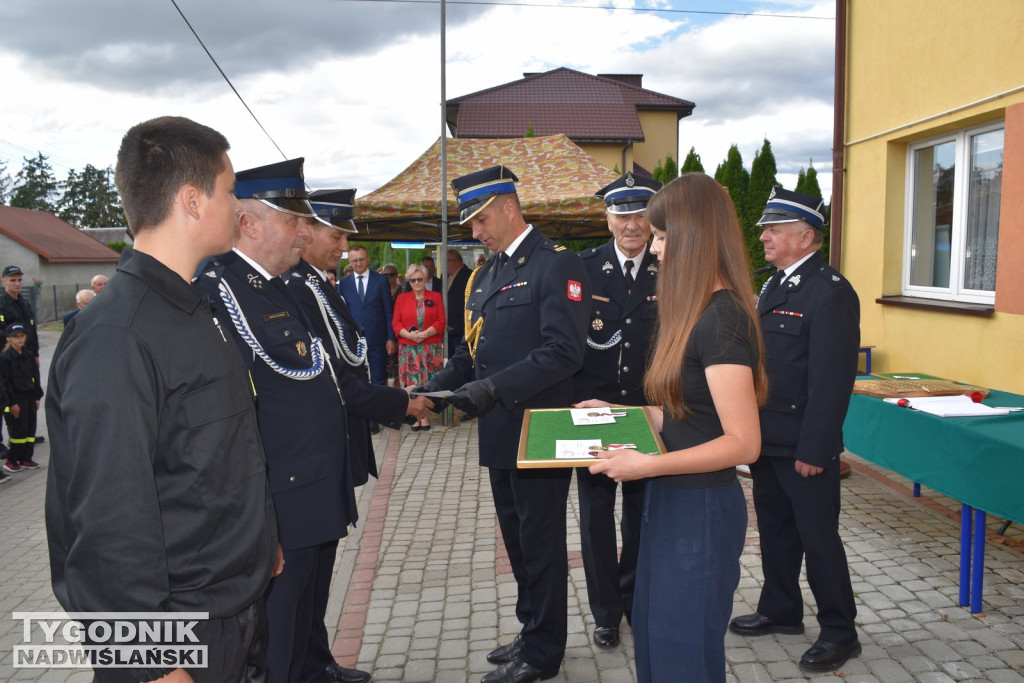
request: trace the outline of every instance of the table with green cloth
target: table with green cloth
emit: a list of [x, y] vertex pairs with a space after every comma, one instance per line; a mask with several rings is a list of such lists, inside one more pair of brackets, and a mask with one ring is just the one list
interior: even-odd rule
[[526, 411], [521, 435], [517, 466], [521, 469], [553, 467], [578, 467], [593, 465], [595, 460], [559, 459], [555, 458], [555, 441], [560, 440], [580, 440], [591, 439], [606, 446], [610, 444], [636, 444], [636, 450], [647, 453], [664, 453], [664, 446], [658, 433], [653, 430], [648, 414], [642, 407], [621, 408], [617, 407], [611, 410], [616, 413], [627, 413], [622, 417], [618, 417], [614, 424], [605, 424], [578, 426], [573, 423], [570, 409], [539, 409]]
[[[970, 604], [972, 612], [981, 612], [986, 512], [1020, 523], [1024, 521], [1024, 493], [1020, 474], [1024, 465], [1024, 411], [997, 416], [943, 418], [885, 402], [879, 398], [854, 393], [844, 425], [844, 443], [850, 452], [900, 474], [918, 485], [923, 484], [962, 503], [961, 532], [960, 605]], [[1024, 407], [1024, 396], [992, 389], [982, 403], [995, 407]], [[972, 532], [973, 536], [973, 569], [972, 564]]]

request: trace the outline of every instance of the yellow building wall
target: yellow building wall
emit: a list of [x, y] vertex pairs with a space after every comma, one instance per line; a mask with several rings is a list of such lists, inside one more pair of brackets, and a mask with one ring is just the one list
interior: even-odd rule
[[659, 163], [669, 156], [679, 164], [678, 123], [678, 114], [673, 111], [648, 111], [640, 110], [639, 116], [645, 138], [645, 142], [635, 143], [634, 148], [634, 156], [635, 162], [652, 172]]
[[577, 143], [581, 148], [601, 163], [611, 169], [617, 169], [621, 172], [628, 170], [632, 170], [632, 166], [634, 157], [632, 147], [625, 148], [626, 166], [623, 165], [623, 150], [626, 145], [618, 144]]
[[648, 111], [640, 111], [639, 116], [645, 138], [645, 142], [638, 142], [626, 148], [626, 162], [623, 166], [623, 144], [577, 143], [581, 148], [610, 169], [617, 169], [621, 172], [633, 169], [633, 163], [641, 165], [650, 172], [669, 155], [679, 164], [678, 147], [678, 117], [676, 112]]
[[[1024, 153], [1024, 105], [1024, 81], [1024, 53], [1019, 44], [1024, 31], [1024, 0], [900, 0], [896, 2], [848, 0], [844, 203], [842, 269], [860, 295], [862, 343], [875, 345], [872, 370], [876, 372], [921, 372], [1024, 394], [1024, 309], [1015, 303], [1024, 289], [1024, 242], [1003, 237], [1024, 230], [1024, 218], [1010, 209], [1009, 200], [1024, 191], [1024, 172], [1009, 173], [1007, 155]], [[995, 313], [986, 317], [877, 304], [878, 297], [901, 294], [905, 216], [907, 147], [912, 142], [999, 119], [1007, 119]]]

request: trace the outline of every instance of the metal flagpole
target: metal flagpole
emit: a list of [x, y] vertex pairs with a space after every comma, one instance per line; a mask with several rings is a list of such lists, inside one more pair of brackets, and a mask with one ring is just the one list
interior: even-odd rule
[[[446, 0], [440, 0], [440, 95], [441, 129], [440, 138], [441, 160], [441, 215], [440, 219], [441, 235], [441, 248], [438, 257], [441, 275], [443, 304], [448, 311], [448, 277], [447, 256], [448, 234], [447, 193], [446, 97]], [[453, 424], [453, 410], [450, 405], [440, 415], [441, 423], [446, 426]], [[447, 333], [445, 329], [442, 333], [442, 342], [443, 356], [448, 359], [453, 350], [449, 348]]]

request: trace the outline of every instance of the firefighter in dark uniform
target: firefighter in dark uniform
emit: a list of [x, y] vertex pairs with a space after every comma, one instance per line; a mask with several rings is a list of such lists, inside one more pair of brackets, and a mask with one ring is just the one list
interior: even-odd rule
[[[311, 334], [309, 322], [279, 276], [295, 265], [312, 232], [305, 218], [315, 216], [303, 185], [302, 158], [236, 173], [235, 194], [241, 204], [233, 250], [210, 261], [198, 271], [197, 286], [213, 300], [215, 317], [236, 343], [249, 372], [256, 397], [260, 432], [267, 458], [267, 474], [277, 513], [280, 542], [284, 552], [285, 570], [270, 583], [266, 598], [268, 634], [267, 661], [270, 681], [299, 682], [317, 619], [315, 581], [320, 563], [332, 560], [337, 541], [358, 518], [347, 444], [346, 410], [321, 340]], [[363, 673], [353, 680], [369, 680], [369, 674]], [[331, 680], [325, 671], [320, 680]]]
[[778, 188], [772, 192], [760, 221], [766, 260], [778, 269], [762, 289], [758, 302], [770, 390], [767, 402], [761, 409], [762, 450], [759, 459], [750, 466], [754, 501], [760, 535], [764, 581], [756, 613], [733, 618], [729, 629], [742, 635], [754, 636], [771, 633], [803, 634], [803, 600], [798, 579], [802, 562], [806, 560], [807, 579], [818, 608], [819, 637], [797, 664], [811, 673], [833, 671], [861, 652], [855, 624], [856, 608], [844, 546], [839, 534], [840, 494], [840, 454], [843, 449], [842, 430], [855, 378], [859, 346], [859, 300], [851, 284], [821, 258], [822, 199]]
[[544, 237], [539, 230], [525, 223], [519, 205], [514, 174], [501, 165], [452, 180], [462, 224], [471, 226], [474, 237], [496, 254], [475, 272], [470, 280], [465, 338], [444, 370], [425, 386], [426, 390], [452, 389], [451, 404], [471, 415], [479, 415], [480, 464], [488, 469], [499, 526], [518, 586], [517, 616], [523, 627], [513, 642], [488, 654], [488, 661], [503, 666], [483, 677], [483, 683], [532, 681], [556, 675], [564, 655], [567, 637], [567, 582], [566, 511], [571, 468], [516, 470], [518, 444], [525, 408], [568, 407], [574, 396], [572, 377], [581, 366], [584, 354], [590, 286], [578, 255]]
[[[341, 296], [326, 280], [327, 271], [336, 267], [342, 255], [348, 248], [347, 235], [356, 232], [353, 216], [355, 189], [313, 191], [309, 199], [318, 220], [304, 219], [311, 222], [312, 239], [305, 248], [300, 262], [284, 274], [289, 289], [312, 325], [312, 330], [325, 344], [346, 405], [348, 420], [348, 444], [355, 486], [364, 486], [370, 475], [377, 476], [377, 467], [370, 431], [370, 421], [395, 429], [400, 428], [407, 413], [419, 418], [428, 416], [431, 403], [426, 397], [411, 397], [405, 390], [370, 383], [365, 340], [360, 327]], [[316, 579], [316, 599], [317, 613], [302, 681], [314, 680], [324, 672], [337, 681], [364, 681], [355, 670], [341, 667], [333, 659], [324, 620], [330, 588], [337, 545], [336, 541], [322, 552]]]
[[[662, 183], [629, 173], [595, 193], [606, 202], [606, 221], [613, 236], [606, 244], [580, 253], [593, 288], [586, 353], [583, 367], [576, 376], [576, 400], [599, 399], [613, 404], [648, 405], [643, 392], [644, 371], [657, 317], [656, 280], [659, 265], [648, 249], [651, 231], [645, 215], [647, 203]], [[593, 640], [599, 647], [610, 648], [619, 644], [619, 625], [624, 615], [630, 621], [645, 484], [645, 479], [622, 483], [621, 548], [618, 552], [614, 514], [617, 482], [603, 474], [591, 474], [587, 468], [576, 469], [580, 509], [581, 545], [589, 603], [596, 625]]]

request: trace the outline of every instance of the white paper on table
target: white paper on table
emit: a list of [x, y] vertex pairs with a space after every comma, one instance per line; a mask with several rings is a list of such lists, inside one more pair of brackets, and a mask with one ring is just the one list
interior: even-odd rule
[[[953, 396], [915, 397], [906, 399], [909, 403], [909, 407], [930, 414], [942, 417], [957, 417], [1007, 415], [1010, 411], [1004, 408], [996, 408], [979, 403], [974, 403], [970, 397], [965, 395]], [[884, 402], [895, 404], [904, 399], [897, 398], [885, 398]]]
[[614, 424], [616, 419], [611, 408], [584, 408], [582, 409], [570, 409], [570, 413], [575, 426], [581, 426], [605, 424]]
[[596, 459], [596, 456], [591, 455], [590, 451], [596, 447], [600, 448], [602, 445], [600, 439], [590, 439], [586, 440], [556, 440], [555, 445], [556, 450], [555, 459]]

